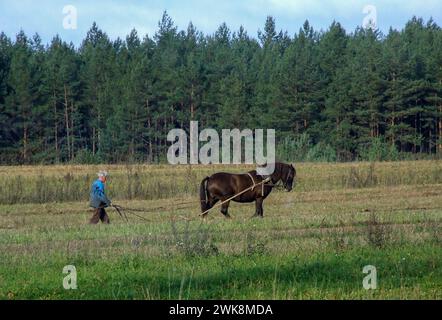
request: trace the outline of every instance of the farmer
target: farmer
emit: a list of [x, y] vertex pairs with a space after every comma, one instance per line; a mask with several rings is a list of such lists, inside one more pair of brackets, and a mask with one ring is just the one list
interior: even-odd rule
[[90, 196], [90, 206], [95, 208], [94, 214], [90, 220], [90, 224], [97, 224], [101, 220], [102, 223], [109, 224], [110, 220], [104, 208], [111, 206], [111, 201], [107, 197], [105, 193], [105, 186], [108, 174], [106, 171], [100, 171], [98, 174], [98, 178], [92, 185]]

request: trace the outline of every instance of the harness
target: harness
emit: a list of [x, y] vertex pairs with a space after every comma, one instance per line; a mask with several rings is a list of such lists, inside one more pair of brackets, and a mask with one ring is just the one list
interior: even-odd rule
[[[255, 182], [251, 174], [249, 173], [247, 173], [250, 178], [252, 181], [253, 186], [251, 190], [254, 191], [255, 188], [257, 184]], [[262, 197], [264, 197], [264, 183], [261, 183], [262, 189]]]

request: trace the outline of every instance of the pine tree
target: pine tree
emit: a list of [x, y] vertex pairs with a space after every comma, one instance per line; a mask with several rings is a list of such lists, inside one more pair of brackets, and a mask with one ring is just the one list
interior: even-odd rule
[[351, 137], [353, 129], [352, 124], [353, 101], [348, 94], [351, 84], [349, 79], [351, 75], [349, 64], [349, 58], [347, 54], [347, 49], [348, 37], [345, 31], [339, 23], [333, 22], [328, 31], [321, 36], [318, 49], [321, 73], [323, 78], [321, 85], [323, 89], [322, 94], [325, 98], [323, 102], [324, 106], [322, 113], [323, 120], [319, 126], [322, 133], [320, 139], [327, 142], [334, 147], [338, 154], [338, 160], [350, 160], [353, 156], [352, 152], [355, 147]]
[[44, 84], [45, 94], [47, 98], [46, 111], [48, 115], [46, 136], [48, 137], [47, 143], [53, 145], [53, 148], [44, 151], [47, 155], [51, 155], [51, 159], [56, 162], [73, 160], [77, 149], [81, 147], [84, 142], [81, 138], [81, 124], [83, 120], [78, 103], [80, 99], [80, 85], [79, 72], [80, 62], [77, 54], [72, 44], [64, 43], [57, 35], [52, 41], [48, 49], [44, 68], [45, 72]]
[[280, 127], [278, 128], [287, 131], [288, 136], [297, 135], [307, 132], [313, 137], [316, 138], [314, 125], [320, 110], [320, 105], [317, 94], [319, 90], [320, 76], [317, 61], [317, 53], [316, 42], [318, 36], [310, 26], [308, 21], [306, 21], [285, 52], [278, 64], [278, 69], [280, 81], [278, 88], [278, 101], [281, 108], [285, 109], [287, 122], [285, 129]]
[[8, 106], [13, 123], [10, 129], [11, 134], [15, 137], [14, 146], [16, 151], [15, 160], [21, 163], [30, 163], [32, 154], [31, 144], [33, 137], [33, 126], [35, 115], [35, 110], [34, 105], [37, 101], [37, 93], [39, 89], [39, 84], [35, 82], [35, 64], [33, 60], [31, 42], [26, 36], [22, 30], [17, 35], [16, 40], [13, 46], [9, 72], [8, 75], [7, 84], [10, 88], [11, 92], [6, 98], [5, 102]]
[[254, 127], [263, 128], [277, 128], [282, 119], [286, 118], [283, 110], [277, 106], [277, 86], [279, 82], [276, 67], [276, 62], [281, 55], [280, 46], [280, 39], [277, 35], [274, 18], [269, 16], [266, 20], [264, 32], [258, 32], [258, 37], [261, 43], [261, 50], [257, 51], [252, 62], [254, 66], [256, 74], [256, 83], [254, 92], [255, 98], [251, 115], [254, 120]]
[[[315, 32], [307, 21], [292, 38], [284, 31], [276, 31], [276, 21], [270, 16], [256, 38], [249, 36], [243, 27], [233, 34], [224, 22], [213, 34], [204, 35], [190, 23], [186, 30], [179, 31], [170, 16], [164, 12], [153, 38], [146, 36], [141, 40], [135, 29], [124, 39], [112, 40], [94, 23], [78, 49], [55, 36], [47, 47], [37, 35], [28, 38], [22, 30], [13, 41], [0, 32], [0, 163], [47, 163], [75, 161], [111, 162], [130, 161], [163, 161], [168, 147], [166, 137], [169, 129], [179, 127], [188, 130], [189, 121], [197, 119], [204, 128], [276, 128], [278, 142], [290, 143], [301, 138], [308, 149], [314, 143], [316, 152], [326, 144], [328, 149], [337, 152], [338, 160], [349, 160], [366, 156], [364, 150], [375, 145], [412, 153], [442, 154], [442, 30], [431, 18], [427, 23], [414, 16], [401, 31], [390, 30], [386, 36], [375, 30], [359, 28], [348, 34], [339, 23], [333, 22], [327, 31]], [[299, 155], [298, 159], [305, 159], [307, 155]]]
[[112, 80], [115, 79], [115, 49], [112, 44], [107, 35], [99, 29], [95, 22], [81, 45], [80, 52], [82, 60], [81, 79], [84, 86], [84, 105], [88, 111], [87, 117], [89, 121], [87, 135], [91, 137], [89, 144], [93, 153], [105, 159], [111, 144], [112, 136], [104, 133], [108, 117], [112, 114], [112, 98], [116, 83]]
[[381, 135], [382, 126], [383, 126], [382, 112], [385, 90], [385, 72], [382, 57], [382, 46], [379, 40], [382, 36], [378, 30], [366, 29], [359, 28], [350, 41], [348, 50], [351, 58], [351, 73], [350, 78], [351, 88], [348, 94], [353, 97], [354, 105], [354, 115], [353, 124], [356, 147], [360, 149], [366, 148]]
[[12, 44], [10, 39], [2, 32], [0, 35], [0, 123], [2, 124], [0, 127], [0, 163], [5, 163], [14, 161], [9, 156], [15, 152], [13, 147], [15, 140], [15, 138], [11, 131], [14, 122], [14, 118], [12, 114], [12, 111], [6, 103], [7, 98], [10, 93], [10, 88], [8, 84], [8, 76], [10, 71], [10, 67], [12, 51]]

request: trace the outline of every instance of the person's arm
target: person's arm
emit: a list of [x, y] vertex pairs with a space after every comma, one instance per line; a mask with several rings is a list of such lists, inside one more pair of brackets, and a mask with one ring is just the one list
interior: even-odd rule
[[106, 195], [104, 189], [104, 185], [102, 183], [98, 183], [96, 188], [97, 194], [99, 199], [108, 206], [112, 205], [110, 200]]

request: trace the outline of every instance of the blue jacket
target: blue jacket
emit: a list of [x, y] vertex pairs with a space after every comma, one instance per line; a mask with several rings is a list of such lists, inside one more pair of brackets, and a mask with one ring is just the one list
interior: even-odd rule
[[111, 202], [107, 197], [105, 193], [105, 184], [98, 179], [92, 184], [92, 186], [90, 194], [90, 206], [94, 208], [103, 207], [107, 207], [109, 206]]

